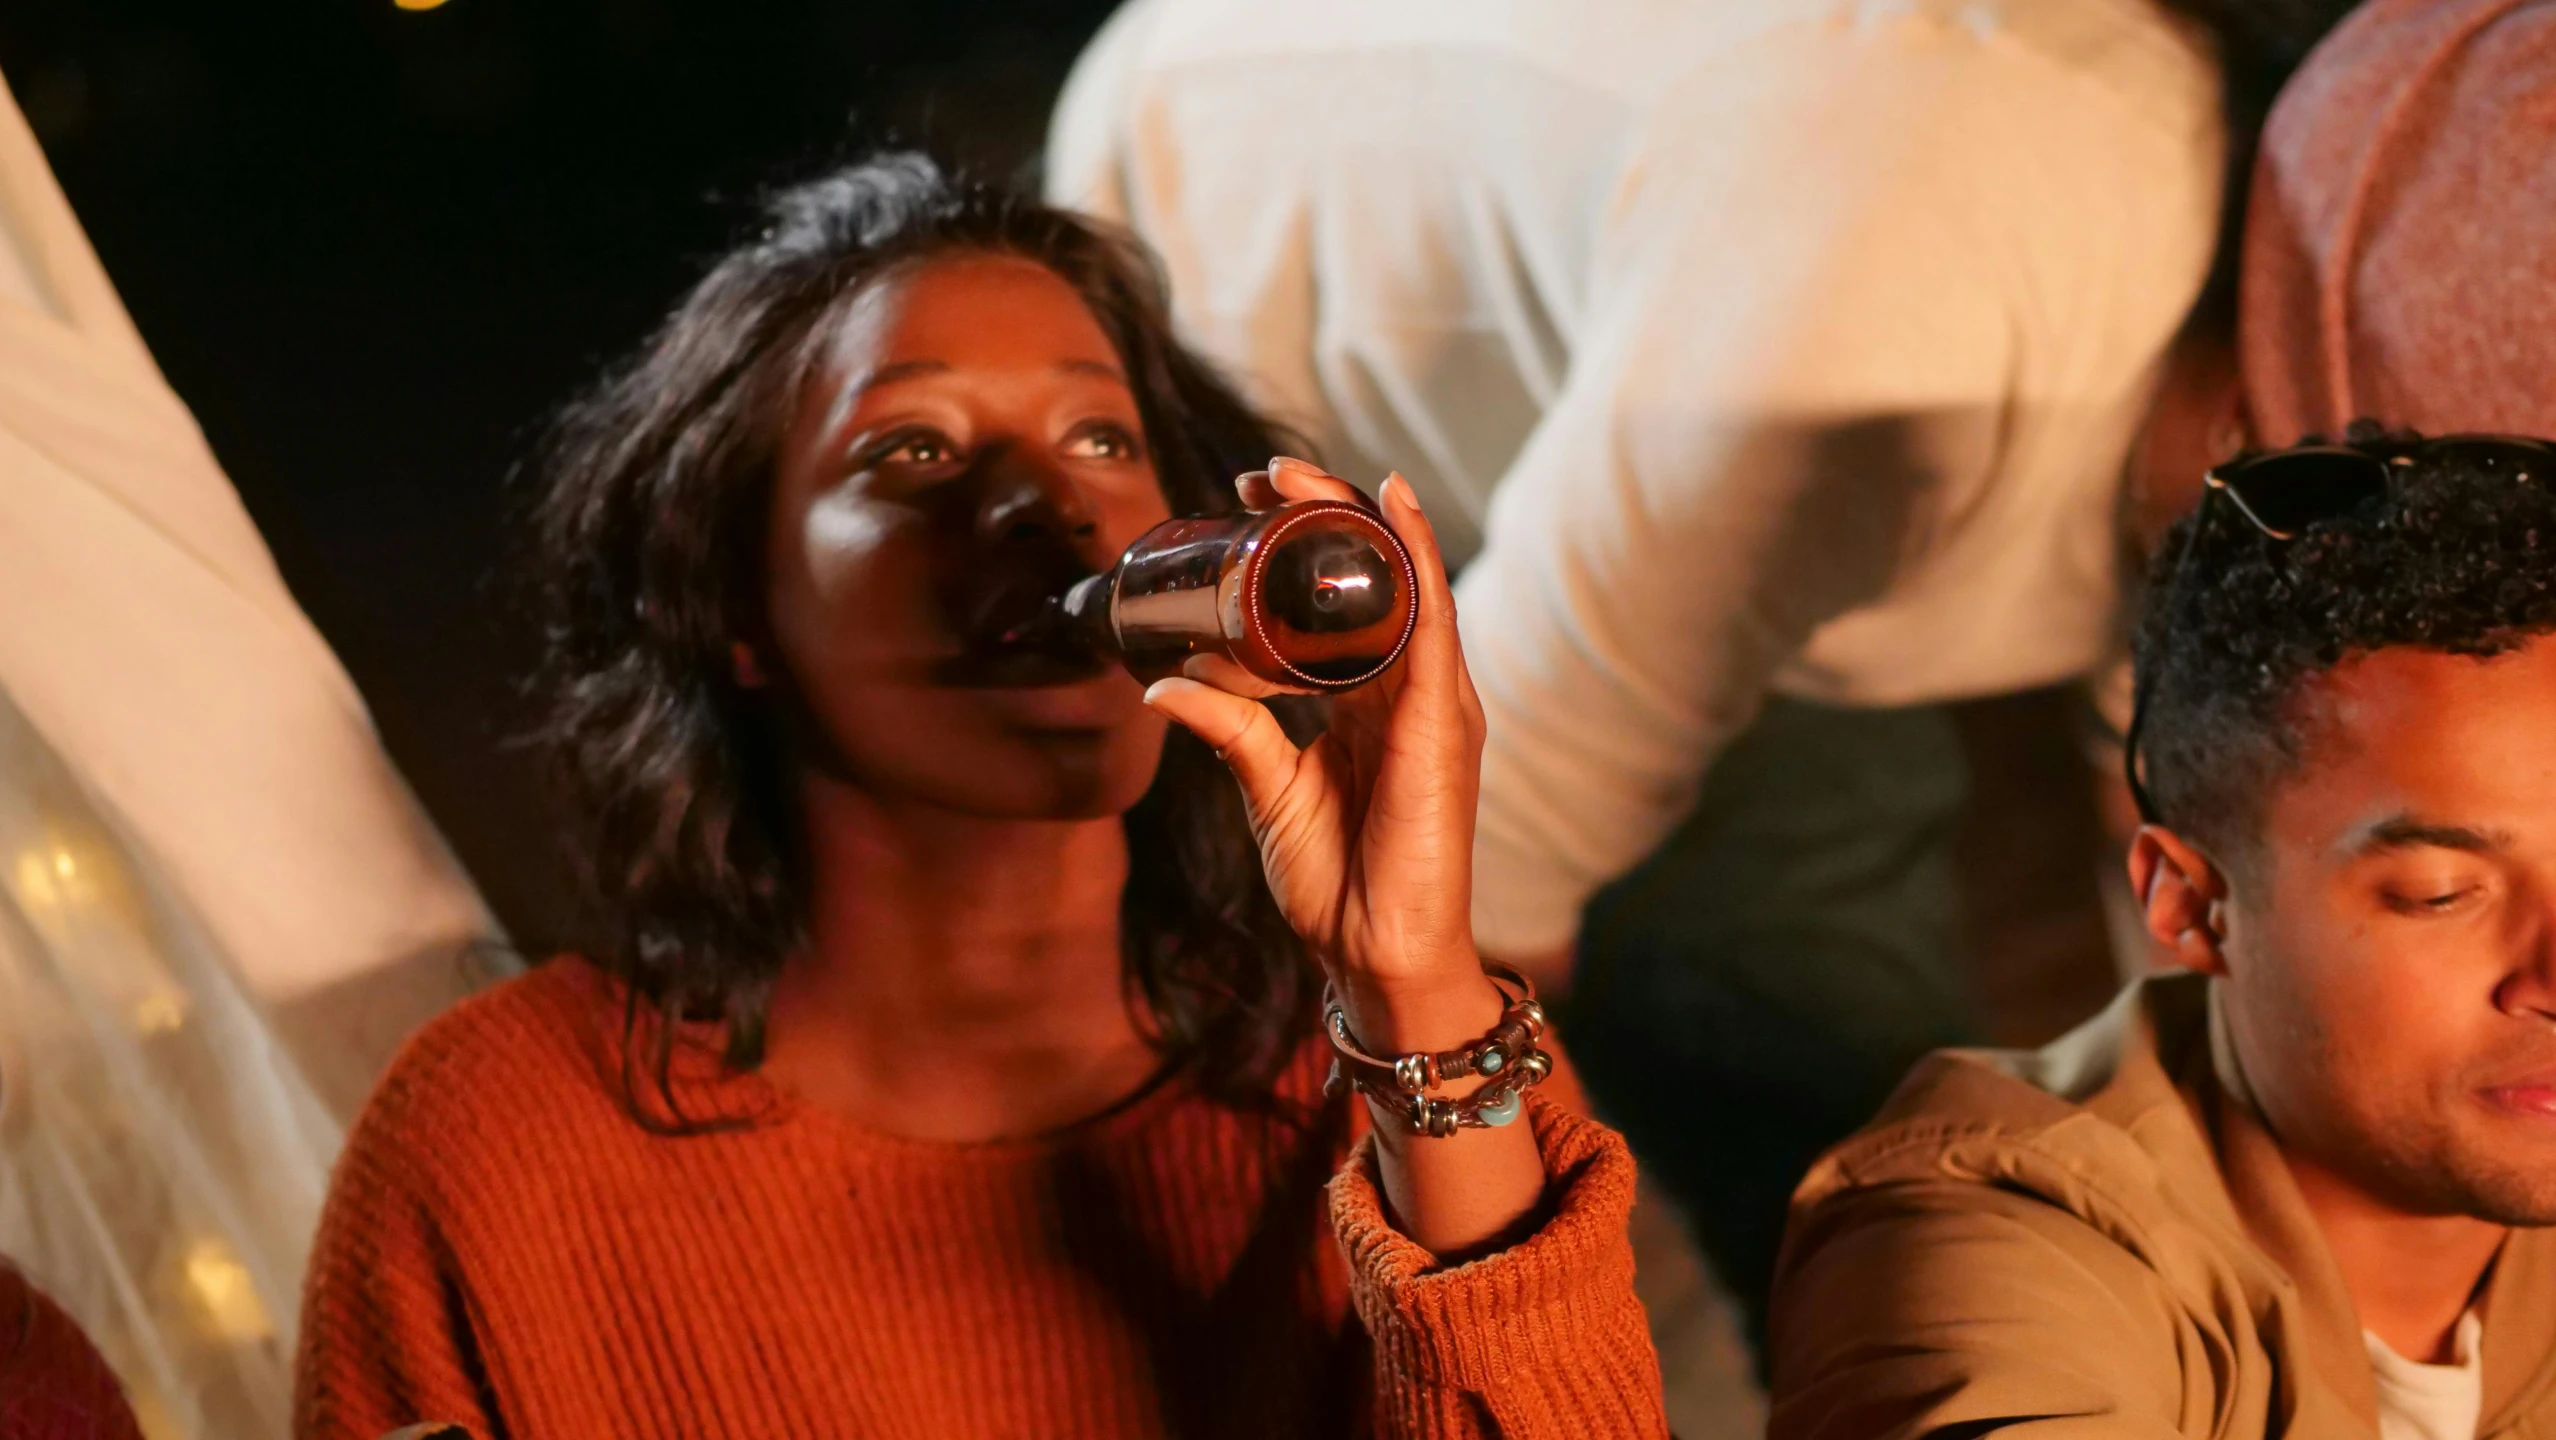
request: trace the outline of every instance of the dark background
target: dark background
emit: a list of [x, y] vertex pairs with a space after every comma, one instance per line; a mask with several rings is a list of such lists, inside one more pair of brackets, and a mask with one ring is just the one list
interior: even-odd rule
[[232, 4], [11, 0], [0, 6], [0, 66], [134, 318], [238, 487], [293, 590], [368, 698], [385, 742], [502, 917], [528, 948], [562, 932], [569, 894], [533, 759], [509, 742], [524, 718], [514, 685], [528, 654], [499, 582], [511, 476], [549, 410], [643, 333], [742, 223], [757, 191], [883, 140], [920, 143], [983, 172], [1027, 172], [1057, 86], [1112, 0], [724, 0], [457, 0], [414, 14], [383, 0], [269, 0]]

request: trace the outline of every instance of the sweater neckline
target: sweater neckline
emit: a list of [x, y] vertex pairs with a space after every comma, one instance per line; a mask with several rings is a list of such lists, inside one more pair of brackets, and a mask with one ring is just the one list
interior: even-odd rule
[[822, 1105], [756, 1070], [738, 1078], [751, 1081], [768, 1099], [768, 1124], [878, 1155], [920, 1161], [995, 1164], [1042, 1160], [1061, 1152], [1117, 1141], [1151, 1128], [1167, 1111], [1178, 1107], [1191, 1090], [1182, 1064], [1161, 1063], [1139, 1087], [1094, 1113], [1039, 1132], [974, 1140], [942, 1140], [902, 1135], [875, 1127]]
[[[804, 1134], [848, 1149], [911, 1162], [999, 1164], [1042, 1160], [1061, 1152], [1120, 1141], [1150, 1128], [1196, 1093], [1184, 1063], [1166, 1061], [1131, 1092], [1090, 1115], [1032, 1134], [963, 1141], [935, 1140], [882, 1130], [819, 1104], [760, 1070], [735, 1070], [725, 1060], [724, 1027], [714, 1022], [683, 1022], [678, 1028], [668, 1069], [673, 1105], [649, 1081], [635, 1077], [628, 1099], [654, 1121], [707, 1122], [711, 1129]], [[627, 983], [583, 956], [564, 956], [553, 962], [589, 1001], [598, 1025], [598, 1058], [608, 1075], [625, 1067], [633, 1045], [658, 1020], [642, 1007], [635, 1031], [625, 1032], [631, 996]]]

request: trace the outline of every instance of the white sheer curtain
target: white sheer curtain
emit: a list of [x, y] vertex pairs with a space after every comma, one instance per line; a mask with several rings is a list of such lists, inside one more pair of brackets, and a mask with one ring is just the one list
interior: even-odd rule
[[163, 873], [4, 699], [0, 697], [0, 849], [11, 869], [0, 892], [0, 1230], [3, 1249], [87, 1328], [120, 1374], [152, 1438], [281, 1436], [287, 1427], [294, 1302], [329, 1164], [342, 1133]]
[[486, 972], [496, 929], [380, 748], [359, 696], [289, 595], [235, 493], [134, 331], [7, 91], [0, 87], [0, 1249], [66, 1306], [119, 1369], [153, 1438], [281, 1436], [287, 1421], [296, 1304], [308, 1239], [345, 1119], [400, 1037]]

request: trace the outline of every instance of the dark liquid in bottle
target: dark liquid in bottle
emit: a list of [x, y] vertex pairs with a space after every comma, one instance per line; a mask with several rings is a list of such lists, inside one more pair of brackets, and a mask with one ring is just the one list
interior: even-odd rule
[[1408, 554], [1381, 521], [1359, 506], [1313, 500], [1259, 513], [1180, 518], [1161, 524], [1131, 545], [1110, 573], [1078, 583], [1052, 605], [1053, 629], [1115, 656], [1142, 680], [1177, 674], [1186, 660], [1198, 654], [1222, 654], [1267, 682], [1301, 689], [1347, 689], [1373, 679], [1398, 658], [1416, 620], [1415, 581]]
[[1285, 665], [1323, 682], [1353, 683], [1379, 672], [1400, 649], [1404, 628], [1398, 623], [1403, 609], [1402, 565], [1362, 529], [1302, 526], [1278, 539], [1265, 560], [1260, 586], [1265, 636]]

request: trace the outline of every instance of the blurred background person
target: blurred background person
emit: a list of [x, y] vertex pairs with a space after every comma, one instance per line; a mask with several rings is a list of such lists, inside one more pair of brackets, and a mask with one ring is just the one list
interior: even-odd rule
[[2333, 33], [2284, 90], [2265, 130], [2244, 251], [2242, 361], [2249, 422], [2259, 443], [2283, 445], [2309, 434], [2336, 435], [2358, 418], [2429, 433], [2486, 432], [2556, 434], [2556, 204], [2556, 4], [2543, 0], [2373, 0]]
[[[1862, 1122], [1921, 1053], [1986, 1032], [1963, 954], [1954, 844], [1977, 786], [1947, 703], [2078, 680], [2118, 651], [2117, 515], [2126, 463], [2173, 475], [2235, 442], [2223, 225], [2265, 99], [2342, 5], [2131, 1], [1418, 5], [1361, 1], [1133, 0], [1087, 51], [1060, 104], [1047, 151], [1050, 195], [1126, 221], [1165, 255], [1185, 329], [1338, 463], [1411, 474], [1468, 564], [1457, 589], [1489, 720], [1475, 923], [1485, 948], [1574, 984], [1566, 1032], [1591, 1091], [1678, 1200], [1744, 1305], [1759, 1308], [1793, 1186], [1814, 1154]], [[2045, 1039], [2111, 989], [2091, 888], [2097, 843], [2084, 775], [2062, 742], [2056, 790], [2081, 814], [2059, 871], [2089, 898], [2067, 1004], [2021, 1039]]]
[[348, 1118], [405, 1033], [465, 990], [492, 922], [379, 746], [360, 698], [293, 600], [187, 410], [159, 375], [9, 94], [0, 90], [0, 1248], [93, 1336], [128, 1386], [152, 1436], [275, 1434], [286, 1422], [297, 1292], [328, 1169]]

